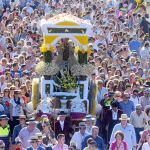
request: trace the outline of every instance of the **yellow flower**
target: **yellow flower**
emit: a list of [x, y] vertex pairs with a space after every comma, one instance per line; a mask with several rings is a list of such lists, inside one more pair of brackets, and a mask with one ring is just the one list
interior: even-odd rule
[[77, 55], [79, 48], [79, 46], [76, 46], [75, 48], [75, 52]]
[[54, 52], [54, 47], [52, 46], [50, 46], [50, 51], [53, 52]]
[[42, 53], [47, 52], [47, 49], [45, 44], [41, 44], [43, 45], [41, 46], [40, 50]]
[[89, 56], [92, 52], [90, 48], [91, 47], [88, 47], [87, 52], [87, 53]]

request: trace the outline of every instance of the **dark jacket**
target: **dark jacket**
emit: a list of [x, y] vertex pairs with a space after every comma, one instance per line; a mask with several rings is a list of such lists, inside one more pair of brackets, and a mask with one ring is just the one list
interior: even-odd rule
[[62, 133], [60, 134], [65, 134], [66, 140], [66, 144], [69, 144], [70, 138], [71, 138], [69, 134], [72, 133], [72, 130], [70, 122], [66, 121], [64, 121], [64, 128], [62, 131], [60, 123], [58, 120], [55, 124], [55, 125], [54, 131], [57, 139], [58, 134]]
[[[113, 120], [112, 115], [113, 111], [112, 113], [112, 109], [109, 109], [107, 112], [105, 119], [105, 125], [106, 125], [110, 124]], [[118, 121], [121, 116], [121, 114], [124, 112], [122, 110], [118, 109], [117, 115], [117, 119]]]

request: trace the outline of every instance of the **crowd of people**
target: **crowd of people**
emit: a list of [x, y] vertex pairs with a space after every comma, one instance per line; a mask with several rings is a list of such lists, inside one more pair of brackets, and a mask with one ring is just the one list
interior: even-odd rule
[[[150, 150], [150, 42], [150, 30], [149, 26], [150, 22], [149, 15], [150, 1], [148, 0], [72, 0], [0, 0], [0, 150], [25, 150], [42, 150], [46, 149], [61, 150], [108, 150], [106, 149], [115, 150]], [[47, 115], [42, 116], [40, 121], [37, 122], [34, 118], [28, 118], [30, 113], [26, 107], [26, 104], [31, 101], [32, 90], [32, 79], [36, 76], [35, 67], [38, 62], [43, 60], [43, 56], [40, 52], [40, 47], [43, 42], [43, 38], [40, 26], [40, 22], [43, 18], [47, 19], [60, 13], [69, 13], [83, 19], [89, 20], [93, 24], [93, 29], [89, 36], [89, 41], [92, 52], [89, 58], [89, 62], [95, 66], [95, 71], [91, 74], [91, 79], [97, 80], [97, 86], [98, 90], [96, 108], [96, 116], [94, 117], [89, 114], [80, 122], [77, 129], [72, 123], [68, 115], [63, 111], [58, 114], [58, 120], [52, 126]]]

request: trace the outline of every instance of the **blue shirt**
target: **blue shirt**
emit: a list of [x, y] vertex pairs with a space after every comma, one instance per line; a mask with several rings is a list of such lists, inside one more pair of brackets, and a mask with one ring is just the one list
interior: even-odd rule
[[16, 125], [13, 130], [12, 140], [12, 144], [15, 144], [15, 140], [17, 136], [18, 138], [19, 133], [22, 128], [20, 124], [18, 125]]
[[[38, 146], [37, 150], [44, 150], [44, 148], [43, 148], [39, 146]], [[27, 150], [34, 150], [32, 146], [26, 149]]]
[[126, 113], [129, 118], [130, 116], [130, 115], [135, 109], [133, 101], [129, 100], [128, 101], [126, 104], [124, 101], [122, 101], [118, 104], [120, 104], [120, 107], [125, 115]]
[[[99, 136], [97, 136], [96, 139], [94, 139], [97, 145], [98, 149], [99, 150], [105, 150], [104, 142], [102, 138]], [[93, 138], [92, 135], [88, 135], [90, 136], [87, 136], [84, 140], [82, 144], [82, 149], [80, 150], [83, 150], [86, 146], [87, 148], [87, 141], [89, 138]]]
[[110, 140], [110, 144], [112, 144], [112, 143], [115, 139], [115, 133], [118, 131], [122, 131], [124, 134], [124, 140], [125, 140], [127, 144], [129, 149], [132, 149], [135, 145], [136, 147], [136, 136], [135, 131], [133, 125], [132, 125], [128, 123], [127, 122], [127, 126], [125, 127], [126, 128], [122, 127], [121, 123], [117, 124], [116, 124], [113, 129]]
[[131, 52], [134, 51], [136, 51], [137, 54], [141, 53], [140, 52], [141, 42], [137, 40], [133, 40], [129, 42], [129, 47]]
[[97, 102], [100, 103], [103, 98], [104, 100], [104, 94], [108, 94], [108, 89], [104, 87], [102, 87], [101, 91], [100, 89], [97, 95]]

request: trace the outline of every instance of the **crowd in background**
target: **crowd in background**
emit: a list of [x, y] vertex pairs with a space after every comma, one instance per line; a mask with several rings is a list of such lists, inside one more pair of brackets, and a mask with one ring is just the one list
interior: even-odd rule
[[[134, 149], [150, 150], [150, 59], [150, 30], [149, 26], [150, 22], [149, 15], [150, 2], [141, 0], [140, 4], [138, 0], [75, 0], [0, 0], [0, 116], [0, 150], [3, 149], [7, 150], [12, 149], [21, 150], [25, 149], [30, 150], [41, 150], [45, 149], [64, 150], [72, 150], [76, 149], [81, 150], [103, 150], [107, 149], [114, 150], [129, 150]], [[94, 118], [89, 114], [79, 124], [79, 131], [76, 131], [73, 125], [65, 119], [67, 114], [61, 111], [58, 116], [58, 120], [55, 124], [55, 130], [52, 128], [47, 116], [42, 115], [40, 123], [35, 120], [26, 118], [30, 113], [26, 107], [26, 104], [31, 101], [31, 95], [32, 79], [36, 77], [35, 68], [36, 64], [41, 60], [43, 60], [43, 56], [40, 52], [40, 47], [43, 42], [43, 38], [40, 26], [40, 22], [43, 18], [47, 19], [59, 13], [68, 13], [90, 21], [92, 22], [93, 28], [89, 36], [89, 42], [93, 53], [89, 56], [89, 62], [95, 66], [95, 70], [90, 79], [96, 79], [98, 91], [96, 108], [97, 114]], [[143, 2], [147, 2], [146, 6]]]

